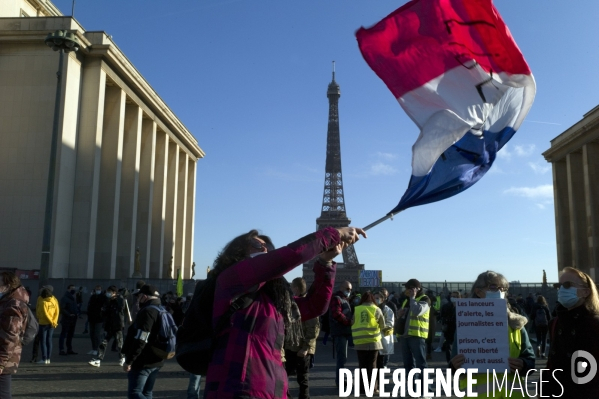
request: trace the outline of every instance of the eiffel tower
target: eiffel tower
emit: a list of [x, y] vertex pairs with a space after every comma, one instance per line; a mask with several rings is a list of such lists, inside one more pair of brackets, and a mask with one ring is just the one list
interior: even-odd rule
[[[324, 193], [320, 218], [316, 218], [317, 230], [327, 227], [348, 227], [351, 221], [347, 216], [344, 199], [342, 175], [339, 120], [338, 104], [340, 96], [340, 86], [335, 80], [335, 63], [333, 62], [332, 80], [327, 89], [327, 95], [329, 102], [329, 115], [328, 122]], [[336, 285], [344, 280], [348, 280], [357, 287], [359, 276], [359, 271], [364, 269], [364, 265], [360, 265], [353, 245], [346, 248], [342, 251], [343, 263], [337, 263], [337, 270]], [[305, 264], [303, 270], [304, 278], [309, 285], [313, 281], [312, 262]]]

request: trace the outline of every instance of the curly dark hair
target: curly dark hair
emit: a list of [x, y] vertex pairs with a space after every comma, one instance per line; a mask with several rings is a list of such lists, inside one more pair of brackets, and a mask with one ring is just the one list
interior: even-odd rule
[[[260, 234], [254, 229], [237, 237], [230, 241], [217, 256], [213, 264], [213, 269], [208, 276], [215, 278], [221, 273], [229, 267], [239, 262], [247, 257], [248, 250], [255, 238], [259, 238], [265, 241], [268, 251], [274, 250], [275, 248], [270, 237]], [[280, 277], [267, 281], [262, 288], [274, 303], [276, 308], [281, 312], [288, 312], [288, 304], [286, 302], [289, 297], [288, 292], [293, 298], [293, 294], [290, 289], [290, 285], [284, 277]]]
[[248, 249], [253, 239], [259, 236], [258, 230], [253, 229], [248, 232], [237, 237], [230, 241], [218, 254], [213, 264], [213, 270], [211, 273], [219, 274], [226, 269], [242, 260], [246, 257]]

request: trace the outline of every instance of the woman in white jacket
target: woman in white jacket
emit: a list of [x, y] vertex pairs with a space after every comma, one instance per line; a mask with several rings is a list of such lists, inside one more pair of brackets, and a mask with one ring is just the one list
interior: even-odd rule
[[386, 368], [389, 361], [389, 355], [394, 354], [394, 344], [396, 340], [393, 330], [394, 322], [394, 314], [391, 308], [386, 305], [387, 298], [384, 292], [380, 291], [376, 291], [374, 294], [375, 301], [381, 310], [383, 314], [385, 322], [385, 329], [381, 331], [382, 337], [381, 342], [383, 346], [383, 349], [379, 350], [379, 355], [377, 359], [377, 368], [381, 369]]

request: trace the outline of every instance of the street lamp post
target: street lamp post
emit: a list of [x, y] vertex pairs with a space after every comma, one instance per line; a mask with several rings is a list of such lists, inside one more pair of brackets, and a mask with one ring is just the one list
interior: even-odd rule
[[48, 34], [45, 40], [46, 45], [59, 52], [59, 66], [57, 74], [57, 84], [53, 125], [50, 153], [50, 161], [49, 165], [46, 202], [44, 224], [39, 283], [41, 288], [46, 282], [49, 273], [51, 236], [53, 209], [54, 184], [55, 178], [56, 158], [61, 95], [61, 83], [63, 64], [63, 54], [79, 50], [80, 44], [76, 36], [71, 32], [58, 30], [53, 33]]

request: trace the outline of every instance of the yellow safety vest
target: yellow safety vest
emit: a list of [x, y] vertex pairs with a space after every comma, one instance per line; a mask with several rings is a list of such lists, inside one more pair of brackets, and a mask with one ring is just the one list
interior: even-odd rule
[[354, 323], [352, 326], [352, 334], [353, 340], [356, 345], [371, 343], [375, 343], [381, 340], [381, 333], [378, 322], [375, 316], [378, 308], [375, 304], [369, 305], [361, 305], [356, 307], [354, 311]]
[[441, 298], [440, 296], [436, 296], [436, 300], [434, 305], [434, 309], [437, 311], [440, 311], [441, 307]]
[[[429, 323], [430, 307], [423, 315], [419, 316], [415, 315], [410, 312], [409, 314], [408, 331], [407, 336], [413, 336], [420, 337], [425, 339], [428, 337], [429, 329]], [[427, 295], [423, 295], [414, 299], [418, 302]], [[406, 305], [408, 303], [408, 299], [405, 299], [402, 305], [402, 310]]]
[[[495, 396], [493, 396], [493, 389], [491, 385], [492, 381], [489, 381], [489, 387], [490, 393], [487, 393], [487, 373], [478, 373], [473, 376], [474, 378], [473, 391], [478, 393], [478, 398], [489, 398], [504, 399], [502, 398], [516, 399], [529, 398], [526, 394], [526, 383], [524, 379], [520, 377], [520, 384], [515, 384], [517, 389], [514, 389], [510, 395], [514, 379], [514, 373], [508, 373], [506, 384], [501, 381], [499, 382], [503, 384], [501, 391], [499, 391], [497, 386], [495, 386]], [[509, 351], [509, 357], [514, 358], [519, 358], [521, 351], [522, 340], [521, 337], [521, 331], [510, 327], [508, 327]], [[460, 389], [464, 392], [467, 388], [467, 379], [460, 379]], [[499, 373], [499, 378], [503, 378], [503, 373]], [[522, 386], [522, 390], [518, 389]]]

